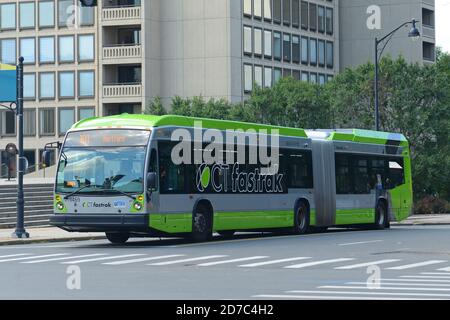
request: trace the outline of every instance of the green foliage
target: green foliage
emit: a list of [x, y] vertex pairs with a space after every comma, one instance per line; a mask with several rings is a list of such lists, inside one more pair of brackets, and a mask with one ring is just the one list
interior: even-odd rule
[[167, 113], [163, 105], [160, 97], [156, 97], [150, 101], [149, 102], [146, 106], [144, 112], [144, 114], [153, 115], [159, 115], [159, 116], [167, 114]]

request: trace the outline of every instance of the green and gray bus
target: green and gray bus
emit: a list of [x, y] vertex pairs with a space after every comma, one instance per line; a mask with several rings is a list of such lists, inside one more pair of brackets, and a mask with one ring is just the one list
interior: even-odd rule
[[[44, 154], [44, 162], [50, 163], [51, 148], [59, 148], [59, 159], [55, 185], [54, 212], [49, 223], [71, 232], [105, 232], [111, 243], [124, 243], [131, 237], [190, 237], [198, 241], [210, 240], [214, 232], [228, 238], [238, 231], [259, 231], [303, 233], [325, 230], [330, 227], [355, 227], [381, 229], [388, 228], [391, 221], [401, 221], [410, 215], [413, 201], [410, 152], [408, 141], [403, 135], [354, 129], [348, 130], [309, 130], [209, 119], [199, 119], [180, 116], [123, 115], [86, 119], [74, 125], [66, 135], [63, 143], [48, 145]], [[231, 146], [224, 141], [224, 153], [237, 153], [238, 149], [247, 151], [244, 162], [226, 163], [178, 163], [173, 160], [173, 150], [180, 142], [173, 139], [174, 131], [182, 129], [186, 132], [194, 132], [197, 123], [201, 123], [203, 132], [210, 129], [225, 134], [231, 131], [267, 132], [268, 140], [278, 138], [278, 171], [263, 173], [262, 167], [246, 161], [256, 154], [252, 144], [261, 139], [245, 139]], [[194, 152], [207, 150], [209, 141], [202, 136], [200, 141], [190, 141], [191, 152], [183, 151], [183, 157], [191, 157]]]

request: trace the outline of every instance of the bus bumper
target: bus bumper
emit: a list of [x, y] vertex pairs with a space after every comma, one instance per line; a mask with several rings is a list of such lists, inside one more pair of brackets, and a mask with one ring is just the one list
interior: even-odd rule
[[50, 218], [50, 225], [55, 226], [70, 232], [149, 232], [149, 215], [80, 215], [72, 215], [62, 214], [60, 215], [55, 215]]

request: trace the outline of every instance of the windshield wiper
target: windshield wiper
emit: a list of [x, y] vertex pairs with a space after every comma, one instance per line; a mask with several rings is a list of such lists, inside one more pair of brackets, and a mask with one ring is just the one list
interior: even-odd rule
[[120, 190], [114, 189], [101, 189], [101, 191], [108, 192], [116, 192], [123, 195], [128, 197], [132, 199], [132, 200], [136, 200], [136, 197]]
[[66, 200], [75, 195], [79, 193], [85, 189], [89, 187], [91, 187], [91, 185], [86, 185], [69, 194], [64, 197], [65, 201]]

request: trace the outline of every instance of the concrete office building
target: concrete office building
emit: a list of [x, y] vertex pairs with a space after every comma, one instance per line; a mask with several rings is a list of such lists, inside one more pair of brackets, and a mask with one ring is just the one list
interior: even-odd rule
[[[92, 116], [105, 116], [123, 113], [140, 113], [152, 97], [160, 96], [167, 105], [174, 95], [188, 97], [201, 95], [207, 98], [223, 98], [240, 103], [252, 90], [254, 84], [270, 87], [283, 76], [292, 76], [296, 79], [324, 84], [346, 66], [373, 60], [372, 45], [376, 32], [368, 31], [365, 23], [367, 6], [379, 2], [384, 12], [393, 12], [383, 19], [383, 32], [405, 19], [423, 13], [430, 25], [421, 44], [411, 44], [406, 36], [386, 51], [394, 54], [403, 53], [412, 61], [432, 60], [433, 51], [427, 43], [435, 45], [431, 25], [434, 25], [433, 4], [415, 0], [396, 6], [395, 1], [379, 0], [366, 1], [334, 0], [99, 0], [96, 8], [77, 8], [78, 0], [0, 0], [0, 59], [2, 63], [14, 64], [18, 54], [26, 58], [25, 75], [25, 150], [32, 172], [39, 165], [41, 152], [46, 143], [62, 140], [66, 131], [74, 122]], [[16, 128], [14, 114], [1, 110], [0, 115], [0, 175], [5, 176], [6, 153], [2, 151], [7, 144], [16, 142]], [[347, 12], [354, 12], [350, 18]]]

